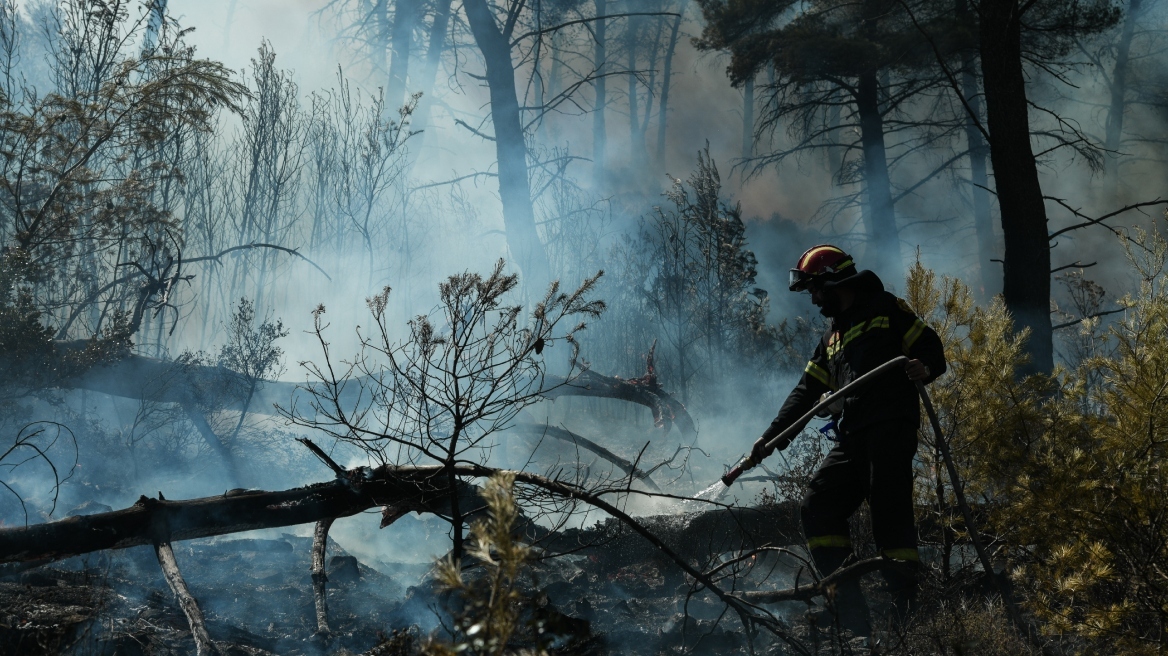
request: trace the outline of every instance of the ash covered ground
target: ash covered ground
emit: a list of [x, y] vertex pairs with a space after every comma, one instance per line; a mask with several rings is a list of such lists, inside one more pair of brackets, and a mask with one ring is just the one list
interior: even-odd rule
[[[312, 538], [283, 533], [271, 538], [207, 539], [176, 543], [174, 549], [185, 579], [203, 611], [211, 636], [223, 654], [413, 654], [429, 636], [443, 636], [462, 602], [436, 585], [432, 564], [377, 562], [371, 568], [330, 539], [328, 546], [328, 603], [331, 637], [317, 635], [310, 573]], [[697, 592], [680, 571], [649, 545], [610, 519], [588, 528], [567, 531], [528, 561], [520, 582], [521, 626], [512, 645], [543, 646], [552, 654], [603, 654], [736, 653], [746, 648], [746, 638], [732, 612], [709, 593]], [[137, 547], [72, 559], [4, 576], [0, 583], [0, 652], [8, 654], [195, 654], [190, 627], [161, 572], [152, 547]], [[694, 562], [728, 521], [726, 513], [700, 512], [644, 520]], [[790, 586], [801, 573], [796, 559], [759, 557], [739, 583], [764, 589]], [[790, 516], [790, 507], [778, 506], [769, 509], [744, 511], [738, 519], [749, 533]], [[802, 616], [808, 605], [798, 602], [774, 606], [805, 639], [810, 630]], [[755, 647], [781, 649], [772, 636], [755, 635]], [[571, 544], [582, 545], [576, 554], [552, 553]], [[465, 574], [470, 580], [481, 574], [473, 568]]]

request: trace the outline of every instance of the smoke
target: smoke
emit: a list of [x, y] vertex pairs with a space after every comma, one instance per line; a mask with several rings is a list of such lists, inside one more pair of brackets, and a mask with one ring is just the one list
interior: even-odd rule
[[[409, 174], [390, 186], [378, 211], [377, 240], [366, 252], [355, 238], [340, 248], [313, 245], [310, 202], [300, 196], [288, 207], [281, 243], [314, 263], [284, 254], [264, 255], [268, 273], [261, 288], [228, 286], [238, 259], [202, 267], [184, 294], [179, 328], [170, 334], [166, 318], [149, 324], [137, 346], [155, 356], [218, 350], [238, 294], [263, 298], [258, 317], [282, 320], [290, 333], [278, 342], [285, 354], [284, 381], [302, 382], [307, 376], [301, 362], [320, 362], [323, 346], [312, 332], [313, 311], [323, 304], [327, 346], [338, 361], [354, 358], [372, 320], [365, 300], [390, 285], [389, 324], [395, 338], [406, 337], [408, 319], [434, 309], [439, 281], [459, 271], [485, 271], [508, 253], [496, 178], [495, 145], [467, 128], [490, 132], [488, 92], [472, 42], [438, 73], [437, 103], [420, 150], [414, 136], [404, 142]], [[649, 121], [648, 160], [634, 152], [621, 77], [610, 77], [605, 168], [612, 187], [599, 188], [591, 178], [592, 130], [589, 88], [548, 116], [532, 146], [533, 159], [582, 158], [566, 165], [562, 190], [550, 185], [542, 219], [584, 217], [559, 247], [564, 272], [566, 288], [609, 264], [610, 248], [637, 228], [675, 178], [687, 178], [704, 146], [720, 167], [725, 201], [741, 204], [749, 247], [758, 258], [757, 286], [768, 292], [770, 322], [816, 315], [807, 297], [787, 292], [787, 272], [801, 252], [818, 243], [835, 242], [856, 253], [861, 268], [874, 259], [859, 226], [862, 209], [829, 202], [862, 191], [861, 185], [834, 181], [828, 155], [814, 151], [760, 171], [741, 161], [743, 97], [725, 78], [725, 56], [699, 53], [688, 39], [701, 28], [689, 12], [674, 62], [666, 145], [660, 160], [652, 153], [657, 117]], [[35, 410], [70, 421], [79, 436], [81, 471], [64, 488], [60, 506], [67, 510], [93, 498], [115, 508], [131, 504], [141, 494], [159, 489], [172, 499], [220, 493], [232, 483], [176, 410], [74, 391]], [[340, 31], [343, 27], [320, 0], [170, 0], [169, 11], [202, 56], [222, 61], [242, 78], [266, 41], [295, 86], [301, 119], [308, 130], [314, 98], [335, 98], [346, 82], [354, 88], [354, 102], [366, 108], [388, 81]], [[682, 494], [704, 489], [745, 453], [774, 415], [798, 374], [777, 362], [738, 372], [732, 384], [689, 405], [700, 432], [692, 444], [653, 426], [647, 409], [608, 401], [564, 399], [531, 409], [536, 420], [564, 426], [604, 444], [625, 459], [651, 465], [676, 457], [679, 443], [686, 448], [683, 468], [662, 468], [653, 478]], [[936, 166], [965, 147], [961, 136], [930, 146], [890, 140], [893, 172], [903, 259], [972, 281], [995, 262], [976, 262], [967, 164], [933, 175]], [[1150, 141], [1130, 143], [1116, 192], [1067, 146], [1043, 156], [1043, 191], [1089, 216], [1099, 216], [1125, 203], [1156, 198], [1165, 178], [1163, 146]], [[335, 523], [332, 535], [342, 547], [388, 572], [402, 563], [425, 563], [449, 549], [448, 525], [433, 517], [406, 516], [386, 531], [377, 531], [373, 517], [359, 516]], [[327, 479], [331, 473], [291, 441], [296, 434], [277, 417], [249, 420], [249, 446], [240, 448], [239, 459], [252, 463], [248, 486], [286, 488]], [[1058, 238], [1053, 265], [1094, 264], [1085, 271], [1108, 290], [1111, 303], [1133, 284], [1114, 234], [1094, 226]], [[1099, 130], [1108, 93], [1094, 70], [1072, 70], [1069, 86], [1048, 82], [1038, 100], [1088, 134]], [[544, 441], [532, 469], [569, 463], [585, 476], [614, 477], [612, 465], [561, 443]], [[1155, 137], [1167, 128], [1162, 108], [1132, 104], [1128, 134]], [[237, 159], [242, 122], [229, 115], [215, 139], [213, 163]], [[491, 457], [513, 466], [526, 466], [530, 443], [504, 433]], [[42, 514], [51, 507], [50, 491], [34, 485], [32, 471], [11, 481]], [[646, 514], [679, 512], [677, 503], [633, 496], [628, 499], [629, 511]], [[361, 452], [326, 443], [335, 460], [349, 467], [367, 464]], [[1053, 200], [1048, 205], [1051, 230], [1081, 221]], [[733, 487], [730, 502], [752, 503], [765, 485], [746, 483]], [[790, 133], [761, 134], [756, 153], [791, 145]], [[1126, 214], [1115, 225], [1148, 225], [1159, 210], [1151, 207], [1146, 215]], [[907, 117], [925, 120], [939, 109], [924, 101], [905, 110]], [[891, 290], [903, 289], [903, 271], [877, 271]], [[1163, 55], [1149, 56], [1145, 78], [1163, 74]], [[621, 345], [635, 362], [650, 345]], [[632, 368], [601, 372], [631, 378], [646, 372]], [[529, 304], [542, 290], [527, 290], [514, 301]], [[297, 193], [312, 186], [307, 171], [295, 183]], [[220, 246], [235, 246], [224, 222]], [[1037, 126], [1049, 127], [1050, 118], [1031, 115]], [[416, 38], [414, 54], [420, 59], [424, 40]], [[292, 533], [305, 538], [310, 528], [300, 527]]]

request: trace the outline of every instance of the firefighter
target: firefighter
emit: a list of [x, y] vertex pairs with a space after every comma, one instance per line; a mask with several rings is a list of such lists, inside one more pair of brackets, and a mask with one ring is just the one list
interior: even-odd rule
[[[801, 506], [802, 527], [816, 568], [823, 577], [837, 569], [853, 552], [847, 521], [863, 501], [868, 501], [875, 543], [883, 556], [900, 563], [882, 571], [900, 617], [908, 613], [917, 589], [916, 577], [911, 575], [919, 565], [913, 502], [913, 460], [916, 452], [920, 410], [915, 381], [930, 382], [946, 371], [942, 344], [937, 334], [912, 312], [905, 302], [886, 291], [876, 274], [867, 270], [857, 272], [853, 259], [838, 247], [822, 244], [805, 252], [791, 271], [790, 291], [810, 293], [812, 301], [831, 322], [799, 381], [752, 450], [751, 458], [758, 463], [771, 453], [766, 444], [803, 415], [824, 396], [899, 355], [909, 356], [903, 374], [893, 371], [847, 397], [833, 409], [838, 439], [813, 477]], [[867, 606], [857, 578], [838, 585], [827, 617], [858, 636], [870, 636]], [[776, 447], [787, 448], [789, 441]]]

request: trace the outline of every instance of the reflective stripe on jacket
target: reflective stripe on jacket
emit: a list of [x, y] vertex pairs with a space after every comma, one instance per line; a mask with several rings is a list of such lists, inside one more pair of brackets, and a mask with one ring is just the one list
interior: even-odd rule
[[[823, 393], [837, 390], [863, 374], [900, 355], [920, 360], [930, 369], [929, 383], [946, 371], [942, 342], [938, 335], [913, 313], [906, 303], [885, 290], [879, 278], [872, 271], [863, 271], [847, 282], [856, 295], [853, 305], [839, 317], [835, 318], [819, 343], [801, 378], [764, 434], [768, 438], [774, 437], [807, 412], [819, 399]], [[845, 398], [838, 428], [842, 436], [874, 424], [893, 419], [910, 418], [919, 422], [919, 399], [914, 384], [901, 372], [893, 371]]]

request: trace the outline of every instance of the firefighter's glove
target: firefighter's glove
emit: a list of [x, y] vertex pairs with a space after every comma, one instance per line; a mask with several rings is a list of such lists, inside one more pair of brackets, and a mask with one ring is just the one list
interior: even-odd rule
[[931, 373], [929, 368], [921, 360], [913, 359], [905, 363], [905, 372], [910, 381], [924, 381], [928, 379]]
[[[841, 397], [834, 400], [830, 405], [826, 406], [816, 413], [816, 416], [821, 418], [834, 417], [839, 417], [843, 411], [844, 407], [844, 399]], [[827, 397], [831, 395], [831, 392], [826, 392], [820, 397], [819, 402], [824, 401]]]
[[[764, 435], [757, 440], [754, 444], [750, 456], [752, 461], [756, 464], [760, 463], [773, 453], [776, 448], [768, 448], [767, 443], [774, 437]], [[784, 450], [790, 444], [790, 440], [784, 440], [777, 445], [777, 450]]]

